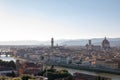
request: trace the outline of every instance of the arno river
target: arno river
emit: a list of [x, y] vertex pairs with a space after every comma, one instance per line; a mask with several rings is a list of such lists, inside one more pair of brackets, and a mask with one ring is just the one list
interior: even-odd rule
[[[86, 74], [93, 75], [101, 76], [111, 78], [113, 80], [120, 80], [120, 75], [113, 74], [101, 73], [97, 73], [83, 70], [79, 70], [66, 68], [62, 67], [56, 67], [56, 66], [54, 67], [58, 70], [63, 69], [69, 70], [68, 71], [72, 74], [76, 72], [82, 73]], [[1, 55], [0, 58], [1, 60], [10, 61], [10, 60], [17, 61], [15, 59], [9, 56], [7, 58], [5, 55]]]

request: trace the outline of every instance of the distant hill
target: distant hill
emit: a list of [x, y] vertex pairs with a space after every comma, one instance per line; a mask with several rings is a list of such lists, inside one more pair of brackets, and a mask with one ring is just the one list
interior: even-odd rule
[[42, 43], [39, 41], [31, 41], [27, 40], [29, 41], [0, 41], [0, 45], [40, 45]]
[[[88, 39], [79, 39], [77, 40], [69, 40], [62, 43], [60, 44], [67, 45], [79, 45], [84, 46], [88, 43]], [[108, 38], [109, 41], [111, 46], [120, 46], [120, 38]], [[92, 44], [95, 45], [101, 45], [102, 42], [104, 38], [92, 38], [94, 39], [90, 39], [92, 40]]]
[[[1, 40], [0, 45], [50, 45], [50, 42], [52, 41], [32, 41], [29, 40], [25, 41], [2, 41]], [[73, 40], [55, 40], [55, 43], [53, 44], [58, 45], [56, 44], [61, 45], [65, 45], [67, 46], [72, 45], [70, 46], [74, 45], [79, 46], [84, 46], [88, 43], [88, 39], [77, 39]], [[120, 38], [108, 38], [108, 39], [110, 42], [111, 46], [120, 46]], [[94, 39], [90, 39], [92, 40], [92, 44], [97, 45], [101, 45], [101, 41], [102, 42], [104, 38], [92, 38]]]

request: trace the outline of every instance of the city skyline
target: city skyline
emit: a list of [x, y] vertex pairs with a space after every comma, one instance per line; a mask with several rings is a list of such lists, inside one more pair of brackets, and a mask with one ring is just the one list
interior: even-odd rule
[[111, 38], [120, 37], [120, 32], [119, 34], [120, 26], [120, 10], [119, 12], [120, 6], [120, 1], [118, 0], [84, 0], [86, 1], [80, 0], [58, 0], [60, 1], [54, 0], [33, 0], [10, 0], [12, 1], [4, 0], [0, 0], [0, 35], [1, 37], [0, 41], [7, 41], [26, 40], [33, 40], [46, 41], [53, 37], [56, 39], [80, 39], [99, 38], [109, 37]]

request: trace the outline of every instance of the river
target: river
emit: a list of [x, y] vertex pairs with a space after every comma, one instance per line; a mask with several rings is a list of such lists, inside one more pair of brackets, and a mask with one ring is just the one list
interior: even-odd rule
[[15, 62], [17, 61], [12, 57], [11, 58], [9, 54], [7, 58], [6, 55], [0, 55], [0, 59], [4, 61], [11, 61], [11, 60]]
[[[92, 72], [83, 70], [79, 70], [67, 68], [55, 66], [55, 67], [57, 70], [64, 69], [68, 70], [71, 74], [75, 73], [76, 72], [82, 73], [90, 75], [94, 75], [106, 77], [111, 78], [113, 80], [120, 80], [120, 75], [113, 74], [101, 73]], [[1, 55], [0, 58], [1, 60], [8, 61], [12, 61], [10, 60], [16, 61], [15, 58], [8, 56], [7, 58], [5, 55]]]
[[54, 67], [58, 70], [65, 69], [67, 70], [72, 74], [76, 72], [82, 73], [90, 75], [94, 75], [106, 77], [111, 78], [113, 80], [120, 80], [120, 75], [113, 74], [103, 73], [99, 73], [93, 72], [82, 70], [70, 69], [71, 68], [58, 67], [59, 66], [55, 67], [57, 66]]

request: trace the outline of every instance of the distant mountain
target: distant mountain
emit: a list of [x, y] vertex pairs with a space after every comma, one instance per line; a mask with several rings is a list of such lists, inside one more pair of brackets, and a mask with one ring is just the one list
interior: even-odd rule
[[[50, 45], [50, 42], [52, 41], [36, 41], [32, 40], [34, 41], [30, 40], [32, 41], [28, 40], [26, 41], [2, 41], [1, 40], [0, 45]], [[84, 46], [88, 43], [88, 39], [76, 39], [74, 40], [57, 40], [53, 41], [56, 42], [53, 44], [58, 45], [56, 44], [61, 45], [62, 45], [71, 46], [69, 45], [73, 46], [71, 45], [80, 46]], [[108, 39], [110, 42], [111, 46], [120, 46], [120, 38], [108, 38]], [[92, 38], [94, 39], [90, 39], [92, 40], [92, 44], [95, 45], [101, 45], [102, 42], [104, 38]]]

